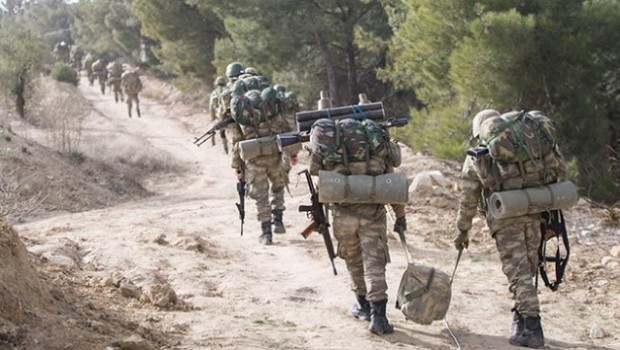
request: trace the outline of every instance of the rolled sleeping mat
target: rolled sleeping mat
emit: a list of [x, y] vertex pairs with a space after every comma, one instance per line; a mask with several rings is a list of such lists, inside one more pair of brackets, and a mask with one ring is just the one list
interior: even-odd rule
[[383, 110], [383, 102], [376, 102], [362, 105], [351, 105], [331, 108], [314, 110], [297, 112], [295, 116], [297, 122], [314, 121], [319, 119], [332, 117], [340, 115], [348, 114], [352, 114], [374, 110]]
[[[362, 112], [345, 114], [340, 115], [336, 116], [331, 116], [329, 119], [337, 120], [350, 118], [359, 120], [368, 119], [372, 120], [377, 121], [385, 120], [385, 114], [383, 109], [378, 110], [374, 110]], [[302, 132], [309, 131], [314, 123], [318, 120], [323, 118], [317, 119], [312, 119], [300, 122], [297, 122], [297, 126], [298, 132]]]
[[319, 203], [357, 203], [380, 204], [406, 204], [408, 201], [408, 188], [407, 177], [405, 173], [389, 173], [376, 176], [364, 175], [344, 175], [334, 171], [329, 171], [319, 170]]
[[268, 136], [252, 139], [241, 141], [239, 143], [240, 151], [240, 155], [243, 160], [246, 161], [262, 156], [271, 155], [276, 154], [280, 152], [278, 146], [277, 142], [276, 135]]
[[493, 218], [500, 219], [526, 215], [542, 212], [548, 210], [564, 209], [572, 206], [577, 203], [579, 198], [576, 186], [570, 181], [562, 181], [564, 182], [555, 183], [544, 186], [517, 190], [512, 190], [493, 193], [488, 200], [488, 204], [489, 210]]

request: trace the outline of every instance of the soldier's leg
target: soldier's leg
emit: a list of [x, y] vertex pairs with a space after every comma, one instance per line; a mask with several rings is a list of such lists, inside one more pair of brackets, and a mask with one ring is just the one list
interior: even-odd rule
[[261, 234], [258, 239], [260, 243], [268, 245], [272, 244], [271, 219], [271, 208], [269, 202], [269, 182], [266, 169], [249, 162], [246, 166], [246, 181], [249, 187], [249, 197], [256, 201], [257, 214], [257, 218], [261, 225]]
[[136, 105], [136, 109], [138, 117], [141, 117], [141, 115], [139, 101], [138, 94], [136, 94], [135, 97]]
[[286, 182], [282, 167], [281, 157], [277, 155], [274, 159], [272, 166], [267, 167], [271, 194], [271, 208], [273, 216], [274, 233], [285, 233], [286, 231], [283, 222], [283, 213], [285, 209], [284, 198], [284, 194], [286, 186]]
[[364, 278], [364, 267], [361, 248], [358, 233], [360, 222], [360, 218], [353, 216], [334, 208], [333, 213], [334, 216], [332, 225], [334, 234], [337, 240], [337, 255], [341, 257], [345, 262], [350, 278], [351, 283], [350, 286], [355, 296], [356, 303], [351, 305], [348, 311], [349, 315], [362, 320], [370, 321], [370, 306], [367, 299], [367, 290]]
[[129, 95], [127, 99], [126, 99], [128, 114], [129, 118], [133, 117], [132, 116], [132, 105], [133, 95]]
[[222, 129], [221, 131], [220, 129], [220, 135], [223, 146], [226, 155], [229, 151], [228, 148], [228, 142], [226, 134], [226, 129]]
[[539, 316], [540, 308], [536, 289], [533, 280], [536, 267], [532, 266], [530, 249], [528, 249], [528, 236], [533, 236], [534, 225], [518, 224], [498, 230], [494, 235], [502, 264], [502, 270], [507, 277], [510, 285], [509, 289], [513, 294], [515, 301], [512, 331], [509, 342], [514, 345], [533, 347], [540, 347], [544, 345], [544, 338]]
[[382, 207], [374, 217], [361, 219], [359, 235], [364, 265], [364, 277], [368, 288], [367, 299], [369, 302], [371, 311], [370, 320], [369, 331], [378, 334], [388, 334], [393, 332], [393, 326], [389, 321], [386, 314], [387, 301], [388, 297], [387, 292], [387, 284], [385, 275], [386, 265], [390, 260], [387, 242], [386, 215]]

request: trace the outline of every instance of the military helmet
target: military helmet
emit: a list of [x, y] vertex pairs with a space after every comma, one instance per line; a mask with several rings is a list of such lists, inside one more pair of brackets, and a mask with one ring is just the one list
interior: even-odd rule
[[224, 86], [226, 85], [226, 81], [225, 77], [221, 76], [218, 76], [215, 80], [215, 85], [220, 86]]
[[237, 62], [234, 62], [229, 64], [226, 68], [226, 76], [230, 78], [235, 78], [244, 73], [245, 68], [244, 67], [241, 63]]
[[496, 110], [492, 109], [486, 109], [477, 113], [473, 120], [472, 125], [472, 137], [476, 138], [480, 136], [481, 126], [484, 121], [495, 117], [499, 117], [500, 113]]
[[280, 93], [282, 93], [282, 94], [286, 92], [286, 88], [283, 85], [277, 84], [273, 86], [273, 89]]
[[245, 68], [244, 72], [251, 75], [257, 75], [259, 74], [257, 69], [253, 67], [249, 67]]

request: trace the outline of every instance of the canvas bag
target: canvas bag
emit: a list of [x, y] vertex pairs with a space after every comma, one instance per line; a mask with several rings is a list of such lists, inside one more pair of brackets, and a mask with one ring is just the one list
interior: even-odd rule
[[131, 93], [138, 94], [142, 89], [142, 84], [140, 79], [137, 73], [129, 71], [122, 74], [122, 84], [124, 89], [126, 93]]
[[400, 231], [399, 234], [407, 259], [408, 265], [401, 279], [397, 295], [396, 308], [401, 310], [406, 319], [410, 320], [419, 324], [426, 325], [430, 324], [434, 321], [443, 320], [448, 310], [451, 299], [451, 286], [453, 278], [461, 256], [462, 250], [459, 253], [452, 277], [441, 271], [433, 267], [420, 264], [413, 262], [407, 248], [404, 232]]
[[324, 162], [339, 163], [347, 164], [351, 162], [357, 162], [366, 161], [382, 150], [387, 138], [385, 131], [376, 123], [368, 119], [364, 120], [360, 120], [349, 118], [336, 120], [327, 118], [323, 118], [318, 120], [312, 125], [310, 137], [310, 148], [312, 153], [321, 157]]

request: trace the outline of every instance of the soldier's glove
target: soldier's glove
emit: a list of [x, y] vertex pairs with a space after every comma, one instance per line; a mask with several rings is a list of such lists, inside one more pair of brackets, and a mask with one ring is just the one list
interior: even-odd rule
[[404, 216], [400, 217], [398, 217], [395, 221], [393, 230], [396, 232], [405, 232], [407, 229], [406, 217]]
[[468, 248], [469, 242], [468, 231], [466, 230], [459, 230], [459, 234], [457, 236], [454, 240], [454, 245], [456, 249], [457, 250], [461, 250], [465, 248]]

